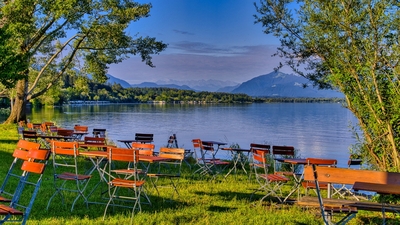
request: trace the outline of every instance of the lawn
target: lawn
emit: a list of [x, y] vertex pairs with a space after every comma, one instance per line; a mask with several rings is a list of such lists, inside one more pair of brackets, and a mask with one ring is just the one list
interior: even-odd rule
[[[172, 189], [160, 189], [160, 197], [148, 181], [146, 189], [153, 205], [142, 205], [142, 211], [135, 213], [134, 224], [241, 224], [322, 224], [322, 220], [318, 215], [318, 210], [312, 209], [305, 210], [293, 205], [276, 203], [276, 198], [267, 198], [262, 204], [258, 201], [263, 197], [263, 193], [259, 192], [250, 199], [252, 193], [258, 186], [254, 179], [250, 180], [247, 175], [240, 171], [237, 175], [232, 174], [225, 179], [220, 175], [214, 181], [207, 176], [194, 175], [187, 165], [183, 164], [183, 175], [180, 180], [178, 188], [180, 195], [171, 198]], [[47, 211], [46, 209], [48, 200], [54, 191], [53, 182], [53, 169], [50, 163], [45, 172], [44, 180], [33, 207], [28, 224], [129, 224], [130, 220], [131, 210], [123, 208], [115, 208], [108, 213], [104, 221], [103, 218], [105, 204], [89, 204], [88, 209], [82, 200], [78, 200], [73, 211], [69, 211], [75, 195], [71, 194], [66, 195], [66, 203], [62, 205], [60, 198], [55, 198]], [[0, 169], [0, 181], [4, 177], [13, 158], [12, 153], [18, 140], [17, 129], [12, 125], [0, 125], [0, 156], [1, 160]], [[380, 223], [381, 219], [380, 213], [359, 212], [357, 216], [348, 224], [373, 224]], [[99, 192], [107, 186], [100, 186], [90, 198], [90, 201], [105, 202]], [[99, 179], [99, 175], [95, 171], [86, 191], [91, 191]], [[398, 219], [391, 219], [393, 214], [387, 214], [387, 223], [399, 223]], [[79, 161], [89, 169], [90, 164], [89, 160], [83, 158]], [[285, 185], [284, 192], [289, 192], [290, 185]]]

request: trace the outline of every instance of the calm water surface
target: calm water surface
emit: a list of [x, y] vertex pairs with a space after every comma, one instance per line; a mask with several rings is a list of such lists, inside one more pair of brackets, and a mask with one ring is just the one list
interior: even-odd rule
[[[156, 148], [166, 145], [169, 135], [176, 133], [179, 146], [185, 148], [192, 148], [191, 140], [195, 138], [227, 142], [229, 144], [238, 144], [243, 148], [248, 148], [250, 143], [266, 143], [274, 145], [291, 145], [298, 149], [301, 157], [322, 157], [338, 159], [339, 166], [346, 166], [350, 147], [356, 143], [349, 125], [356, 125], [356, 120], [350, 111], [344, 108], [339, 103], [273, 103], [271, 104], [229, 104], [207, 105], [138, 104], [108, 105], [65, 106], [61, 108], [32, 109], [28, 116], [33, 122], [52, 121], [61, 127], [72, 128], [75, 124], [88, 125], [90, 131], [94, 128], [106, 128], [108, 137], [120, 146], [124, 147], [116, 140], [121, 139], [133, 139], [135, 133], [153, 133]], [[228, 156], [225, 152], [220, 151], [220, 157]]]

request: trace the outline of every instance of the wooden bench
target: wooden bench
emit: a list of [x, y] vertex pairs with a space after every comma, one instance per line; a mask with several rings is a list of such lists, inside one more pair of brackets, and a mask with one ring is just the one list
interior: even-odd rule
[[[387, 185], [399, 185], [400, 189], [400, 173], [353, 169], [318, 166], [313, 165], [309, 165], [304, 167], [304, 181], [312, 181], [318, 184], [319, 182], [323, 183], [353, 185], [357, 182], [363, 182]], [[296, 203], [301, 206], [314, 207], [320, 208], [325, 223], [327, 222], [334, 212], [343, 212], [348, 214], [338, 223], [345, 223], [355, 216], [358, 210], [377, 211], [382, 211], [384, 220], [384, 212], [400, 212], [400, 205], [385, 204], [374, 202], [362, 201], [343, 199], [338, 199], [322, 198], [321, 195], [320, 188], [317, 188], [317, 197], [304, 196]]]

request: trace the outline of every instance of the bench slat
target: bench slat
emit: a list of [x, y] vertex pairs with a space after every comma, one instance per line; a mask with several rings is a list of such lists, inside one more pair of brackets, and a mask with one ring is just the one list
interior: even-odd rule
[[[346, 184], [353, 185], [356, 181], [365, 182], [371, 182], [381, 184], [400, 184], [400, 173], [365, 170], [352, 169], [344, 168], [339, 168], [318, 166], [318, 182], [325, 182], [337, 184]], [[314, 181], [314, 178], [311, 166], [305, 166], [304, 171], [304, 181]]]

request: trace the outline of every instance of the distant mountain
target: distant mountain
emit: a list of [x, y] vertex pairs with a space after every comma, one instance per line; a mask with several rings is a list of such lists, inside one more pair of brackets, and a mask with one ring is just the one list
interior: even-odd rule
[[107, 82], [105, 83], [111, 85], [115, 84], [119, 84], [124, 88], [128, 88], [132, 86], [127, 82], [126, 81], [115, 77], [109, 74], [106, 74], [106, 75], [108, 78]]
[[130, 87], [136, 87], [140, 88], [151, 87], [161, 87], [172, 88], [184, 90], [194, 90], [188, 86], [185, 85], [181, 86], [174, 84], [159, 84], [152, 82], [144, 82], [140, 84], [131, 84]]
[[299, 76], [277, 72], [272, 72], [268, 74], [259, 76], [240, 84], [231, 81], [207, 80], [178, 81], [174, 80], [151, 82], [145, 82], [138, 84], [131, 84], [121, 79], [119, 79], [107, 73], [108, 80], [107, 83], [110, 84], [119, 83], [123, 88], [136, 87], [142, 88], [147, 87], [162, 87], [179, 89], [184, 90], [205, 91], [214, 92], [237, 93], [242, 93], [256, 97], [289, 97], [332, 98], [336, 97], [341, 98], [345, 97], [342, 93], [332, 90], [319, 90], [316, 88], [311, 87], [303, 88], [303, 83], [310, 83], [306, 78]]
[[215, 92], [220, 92], [229, 93], [231, 92], [240, 86], [240, 84], [238, 84], [234, 86], [228, 86], [221, 88], [220, 88]]
[[212, 79], [207, 80], [201, 79], [203, 80], [193, 80], [179, 81], [175, 80], [159, 81], [155, 82], [158, 84], [175, 84], [185, 86], [185, 85], [197, 91], [203, 91], [216, 92], [220, 90], [218, 89], [224, 88], [230, 86], [236, 86], [239, 84], [238, 83], [231, 81], [211, 80]]
[[325, 97], [330, 98], [337, 97], [341, 98], [344, 96], [342, 93], [332, 90], [319, 90], [316, 88], [311, 87], [303, 88], [302, 84], [310, 82], [306, 78], [294, 75], [287, 74], [279, 72], [273, 72], [268, 74], [259, 76], [241, 84], [240, 86], [234, 89], [231, 93], [243, 93], [251, 96], [266, 97], [312, 97], [318, 98], [319, 97]]

